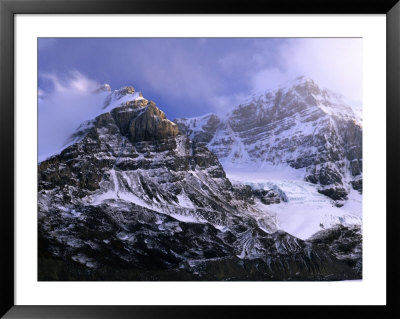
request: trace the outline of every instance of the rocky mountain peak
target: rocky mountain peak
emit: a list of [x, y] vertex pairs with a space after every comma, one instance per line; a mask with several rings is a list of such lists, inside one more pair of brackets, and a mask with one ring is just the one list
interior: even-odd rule
[[318, 87], [317, 83], [311, 78], [306, 76], [300, 76], [292, 80], [287, 81], [280, 85], [279, 84], [279, 88], [288, 88], [300, 86], [317, 87]]
[[192, 118], [175, 120], [181, 131], [188, 135], [191, 139], [208, 143], [208, 148], [215, 153], [221, 162], [229, 165], [233, 164], [260, 165], [264, 163], [275, 165], [287, 165], [296, 169], [306, 169], [305, 180], [320, 185], [319, 191], [335, 200], [346, 199], [351, 187], [361, 191], [362, 159], [362, 131], [361, 120], [342, 96], [319, 86], [313, 80], [306, 77], [300, 77], [283, 85], [280, 89], [253, 96], [245, 102], [235, 107], [224, 119], [208, 115]]
[[121, 104], [126, 102], [140, 99], [144, 99], [142, 93], [140, 92], [136, 92], [134, 88], [131, 86], [125, 86], [121, 88], [113, 91], [106, 97], [104, 104], [103, 109], [107, 109], [107, 108], [119, 106]]
[[118, 100], [125, 96], [129, 95], [133, 95], [135, 93], [135, 89], [133, 87], [129, 86], [125, 86], [121, 88], [113, 91], [111, 95], [113, 100]]
[[310, 94], [314, 94], [316, 95], [321, 94], [322, 89], [311, 79], [302, 77], [301, 80], [297, 81], [294, 82], [292, 88], [298, 92], [300, 94], [308, 95]]
[[122, 95], [131, 94], [135, 93], [135, 89], [131, 86], [123, 86], [123, 87], [119, 89], [114, 91], [115, 92], [121, 95], [122, 97]]
[[111, 92], [111, 88], [109, 84], [104, 84], [102, 85], [94, 91], [94, 93], [107, 92]]
[[154, 102], [150, 101], [146, 103], [142, 100], [131, 101], [120, 107], [113, 109], [111, 113], [115, 121], [123, 134], [126, 134], [129, 140], [133, 143], [141, 141], [160, 140], [176, 136], [179, 132], [178, 126], [166, 118], [165, 113], [158, 108]]

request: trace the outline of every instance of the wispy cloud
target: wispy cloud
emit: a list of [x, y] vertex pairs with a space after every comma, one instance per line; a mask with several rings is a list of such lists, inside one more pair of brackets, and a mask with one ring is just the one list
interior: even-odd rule
[[79, 92], [82, 94], [88, 94], [92, 91], [99, 87], [100, 84], [96, 81], [89, 78], [76, 70], [71, 70], [73, 71], [68, 72], [60, 77], [60, 74], [47, 73], [39, 74], [41, 79], [45, 79], [50, 81], [53, 87], [54, 92], [59, 93], [63, 93]]
[[54, 74], [44, 74], [40, 75], [42, 78], [51, 82], [51, 86], [46, 91], [41, 88], [38, 91], [38, 121], [39, 161], [45, 159], [48, 155], [52, 155], [62, 147], [65, 141], [74, 130], [84, 121], [92, 118], [98, 113], [102, 106], [105, 98], [104, 94], [93, 94], [94, 90], [100, 86], [97, 82], [85, 76], [77, 71], [72, 71], [61, 77]]
[[249, 98], [249, 95], [242, 93], [235, 93], [237, 94], [212, 96], [207, 99], [207, 100], [212, 106], [213, 104], [213, 111], [217, 114], [222, 116], [229, 112], [233, 107], [238, 105]]
[[280, 45], [278, 50], [279, 60], [278, 67], [269, 67], [261, 69], [252, 76], [251, 80], [253, 89], [257, 91], [269, 88], [276, 88], [279, 84], [303, 75], [312, 78], [319, 84], [355, 100], [362, 101], [362, 39], [337, 39], [326, 38], [322, 39], [291, 39]]

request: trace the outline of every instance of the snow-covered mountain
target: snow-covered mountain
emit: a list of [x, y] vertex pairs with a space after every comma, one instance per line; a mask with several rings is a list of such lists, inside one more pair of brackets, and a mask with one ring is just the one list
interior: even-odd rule
[[181, 118], [174, 120], [178, 125], [180, 130], [194, 141], [203, 143], [218, 157], [231, 182], [246, 184], [253, 187], [273, 189], [286, 199], [280, 204], [268, 206], [268, 213], [277, 217], [278, 227], [300, 238], [308, 238], [319, 230], [339, 224], [349, 226], [362, 225], [362, 122], [360, 105], [351, 102], [341, 95], [319, 86], [312, 80], [304, 77], [300, 77], [283, 85], [279, 89], [253, 95], [224, 116], [209, 114], [194, 118]]
[[328, 196], [335, 200], [342, 200], [347, 198], [351, 188], [362, 191], [362, 133], [361, 114], [358, 107], [351, 107], [345, 97], [320, 87], [312, 80], [301, 77], [277, 90], [254, 96], [236, 107], [223, 118], [211, 113], [201, 117], [187, 119], [181, 118], [175, 120], [181, 131], [186, 133], [192, 140], [206, 143], [208, 148], [216, 155], [225, 167], [262, 167], [266, 165], [287, 165], [296, 169], [304, 169], [304, 179], [319, 186], [319, 192]]
[[112, 92], [109, 86], [103, 86], [98, 91], [108, 93], [100, 115], [83, 123], [69, 138], [61, 152], [38, 164], [39, 272], [39, 280], [255, 280], [331, 280], [359, 278], [360, 274], [350, 263], [341, 261], [337, 251], [327, 252], [322, 249], [324, 234], [320, 234], [318, 242], [299, 239], [281, 230], [274, 215], [268, 213], [267, 207], [278, 205], [287, 199], [280, 190], [256, 185], [232, 184], [216, 156], [195, 136], [191, 139], [179, 131], [178, 125], [168, 120], [155, 103], [146, 99], [129, 86]]

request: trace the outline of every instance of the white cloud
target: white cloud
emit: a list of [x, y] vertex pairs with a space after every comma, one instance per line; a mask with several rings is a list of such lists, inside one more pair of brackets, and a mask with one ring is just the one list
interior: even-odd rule
[[68, 89], [81, 92], [86, 93], [90, 92], [98, 88], [100, 84], [99, 83], [84, 76], [80, 73], [77, 71], [72, 71], [70, 80], [68, 83]]
[[289, 75], [274, 67], [266, 69], [259, 70], [255, 75], [252, 76], [251, 81], [252, 91], [257, 92], [264, 92], [269, 89], [278, 89], [279, 85], [288, 80]]
[[94, 94], [94, 90], [99, 87], [99, 83], [86, 77], [77, 71], [72, 71], [63, 79], [54, 74], [50, 74], [40, 75], [44, 78], [50, 80], [54, 89], [48, 92], [39, 87], [38, 94], [38, 156], [40, 161], [60, 150], [66, 140], [76, 129], [83, 121], [93, 118], [98, 114], [103, 105], [106, 93]]
[[317, 83], [322, 86], [342, 94], [353, 100], [362, 101], [362, 39], [331, 38], [317, 39], [308, 38], [310, 39], [292, 39], [279, 46], [278, 54], [279, 58], [279, 69], [276, 67], [272, 67], [261, 69], [252, 76], [251, 81], [253, 90], [257, 91], [276, 88], [279, 84], [303, 75], [312, 79]]
[[82, 74], [78, 70], [73, 70], [68, 73], [65, 78], [61, 78], [55, 74], [46, 73], [40, 75], [41, 78], [50, 80], [53, 86], [55, 93], [74, 92], [84, 94], [90, 94], [92, 91], [97, 89], [101, 85], [94, 80], [90, 79]]
[[239, 93], [238, 94], [230, 95], [222, 95], [211, 97], [210, 97], [206, 100], [211, 103], [213, 105], [215, 113], [222, 116], [229, 112], [233, 107], [238, 105], [249, 98], [249, 96], [245, 94]]

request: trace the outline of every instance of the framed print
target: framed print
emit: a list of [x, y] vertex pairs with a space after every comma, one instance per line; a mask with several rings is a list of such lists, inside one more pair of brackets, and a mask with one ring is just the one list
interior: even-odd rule
[[228, 8], [218, 3], [185, 4], [180, 2], [68, 1], [37, 2], [1, 1], [1, 113], [4, 210], [3, 214], [2, 315], [12, 317], [177, 317], [231, 316], [233, 312], [246, 314], [261, 311], [304, 316], [329, 311], [341, 316], [363, 316], [369, 313], [388, 318], [399, 312], [395, 302], [396, 277], [394, 273], [396, 210], [394, 199], [397, 157], [399, 60], [399, 5], [396, 1], [360, 3], [352, 0], [346, 8], [332, 2], [321, 4], [290, 2], [265, 5], [249, 3], [245, 10], [235, 3]]

